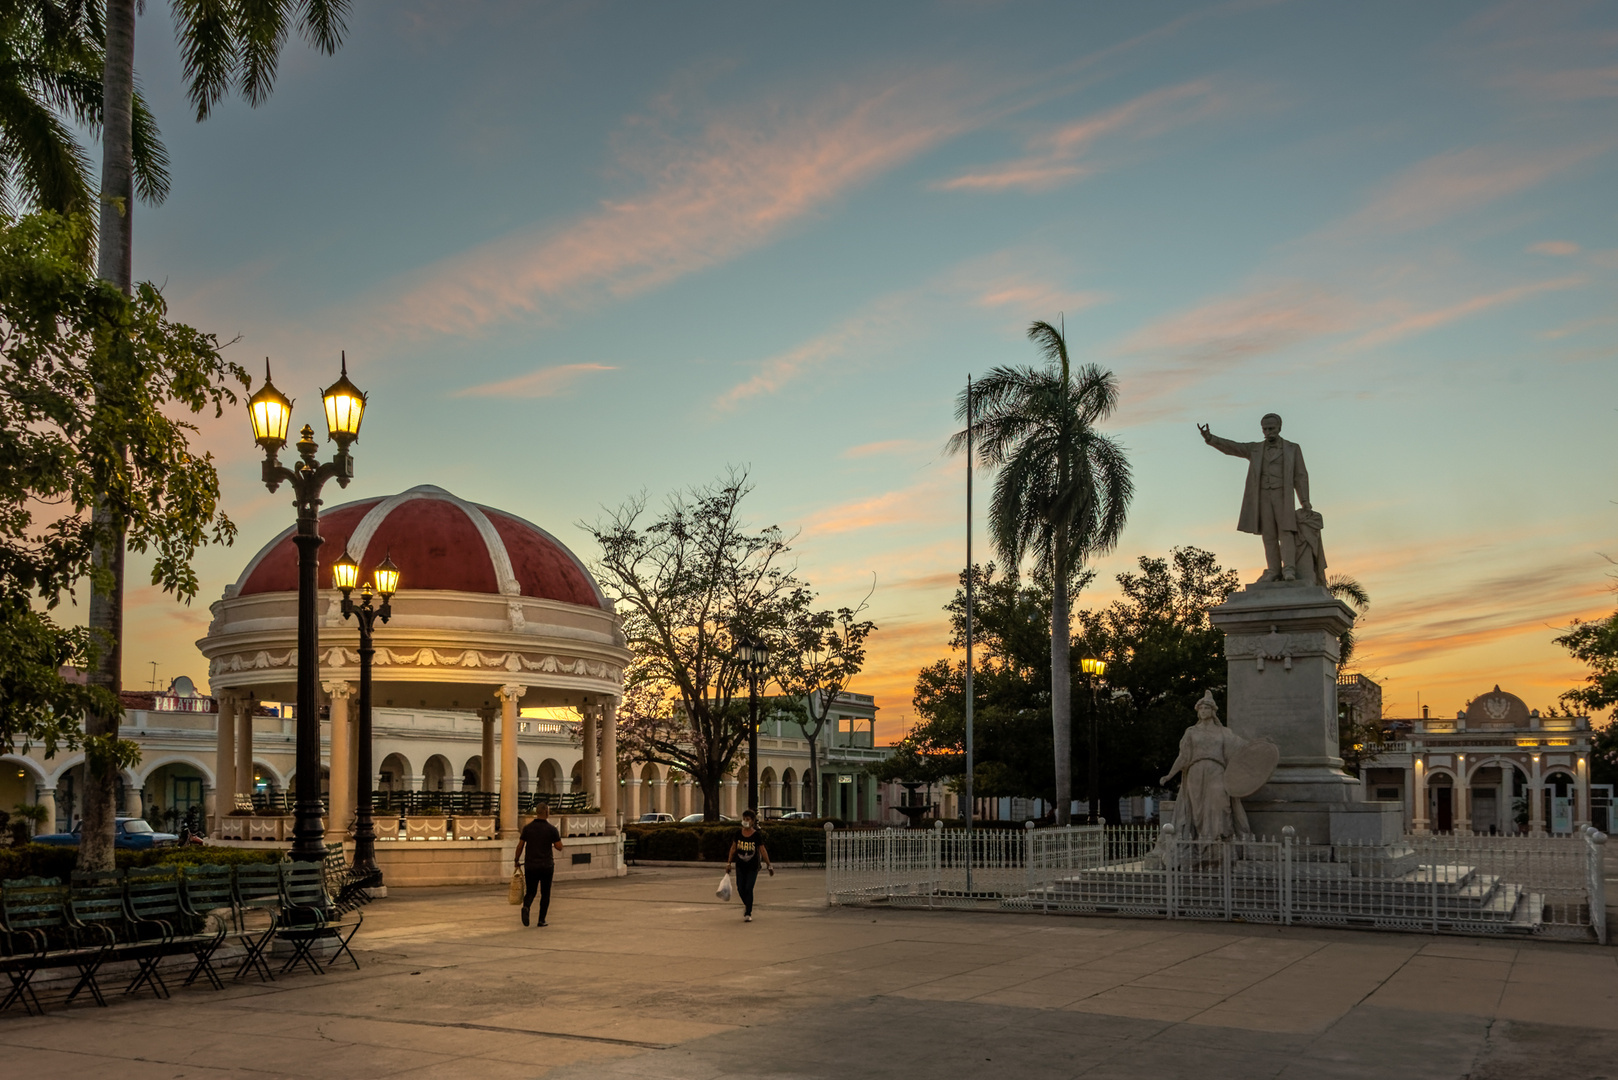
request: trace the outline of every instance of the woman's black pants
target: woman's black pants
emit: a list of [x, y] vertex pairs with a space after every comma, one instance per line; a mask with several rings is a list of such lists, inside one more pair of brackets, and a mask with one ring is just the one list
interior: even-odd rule
[[738, 894], [745, 906], [744, 914], [751, 915], [754, 899], [754, 889], [760, 869], [760, 864], [756, 861], [737, 861], [736, 866], [736, 881]]

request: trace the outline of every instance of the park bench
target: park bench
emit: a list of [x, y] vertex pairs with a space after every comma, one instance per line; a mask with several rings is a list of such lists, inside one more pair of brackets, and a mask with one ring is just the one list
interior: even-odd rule
[[281, 890], [282, 864], [242, 864], [234, 868], [234, 894], [235, 934], [244, 947], [244, 958], [232, 977], [239, 981], [249, 970], [259, 974], [261, 981], [275, 979], [264, 955], [281, 923]]
[[212, 963], [213, 956], [228, 937], [242, 938], [241, 923], [236, 910], [232, 870], [227, 866], [213, 863], [186, 867], [182, 881], [181, 903], [183, 911], [194, 927], [205, 928], [211, 919], [217, 927], [217, 937], [210, 948], [196, 950], [196, 962], [182, 984], [189, 986], [200, 976], [205, 976], [217, 988], [222, 988], [222, 983]]
[[326, 891], [324, 867], [311, 863], [281, 863], [281, 921], [275, 932], [276, 937], [292, 944], [294, 952], [281, 969], [283, 975], [301, 962], [316, 974], [325, 974], [312, 949], [318, 942], [329, 939], [336, 944], [328, 963], [333, 963], [345, 952], [358, 970], [359, 964], [348, 945], [363, 921], [363, 913], [355, 912], [358, 917], [351, 924], [332, 905]]
[[0, 967], [9, 977], [12, 989], [0, 1004], [1, 1013], [20, 1000], [29, 1015], [44, 1011], [30, 984], [40, 970], [67, 967], [76, 968], [80, 977], [65, 1000], [70, 1004], [87, 987], [99, 1006], [106, 1004], [94, 977], [107, 956], [108, 948], [104, 936], [97, 934], [88, 939], [73, 919], [66, 891], [57, 878], [29, 877], [0, 882], [0, 907], [5, 953], [0, 959]]
[[324, 864], [325, 886], [332, 907], [341, 915], [370, 902], [373, 898], [368, 890], [372, 875], [349, 866], [344, 849], [340, 844], [329, 848]]
[[[168, 956], [190, 954], [198, 961], [203, 961], [217, 949], [224, 936], [224, 924], [215, 919], [215, 928], [210, 930], [207, 919], [196, 919], [186, 908], [181, 894], [182, 882], [180, 867], [171, 865], [146, 868], [132, 868], [127, 872], [125, 886], [126, 912], [133, 942], [151, 942], [137, 961], [148, 973], [146, 981], [155, 988], [161, 987], [165, 998], [169, 995], [159, 969], [160, 961]], [[224, 988], [209, 964], [200, 963], [202, 969], [216, 989]], [[199, 963], [193, 963], [192, 976], [198, 973]]]

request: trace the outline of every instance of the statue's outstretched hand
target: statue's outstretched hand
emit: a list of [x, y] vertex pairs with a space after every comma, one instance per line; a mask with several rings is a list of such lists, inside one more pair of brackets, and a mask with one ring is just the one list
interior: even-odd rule
[[1211, 444], [1213, 439], [1209, 425], [1200, 423], [1197, 427], [1205, 442]]

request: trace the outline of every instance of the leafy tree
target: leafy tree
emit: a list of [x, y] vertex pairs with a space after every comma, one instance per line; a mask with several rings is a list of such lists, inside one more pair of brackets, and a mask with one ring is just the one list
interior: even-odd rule
[[1564, 647], [1575, 658], [1590, 668], [1583, 685], [1562, 694], [1559, 699], [1568, 707], [1577, 707], [1593, 715], [1618, 706], [1618, 610], [1613, 615], [1594, 621], [1575, 621], [1568, 632], [1554, 639], [1555, 643]]
[[[1091, 364], [1073, 373], [1063, 332], [1045, 322], [1034, 322], [1027, 333], [1053, 367], [996, 367], [972, 390], [961, 395], [955, 411], [980, 446], [984, 465], [999, 470], [990, 504], [989, 529], [996, 551], [1009, 567], [1019, 567], [1030, 554], [1053, 585], [1050, 630], [1051, 713], [1057, 822], [1068, 823], [1071, 797], [1071, 636], [1070, 591], [1073, 575], [1088, 557], [1112, 550], [1122, 532], [1133, 485], [1121, 444], [1094, 428], [1116, 407], [1117, 387], [1113, 375]], [[961, 431], [949, 441], [951, 451], [964, 450], [969, 431]]]
[[[28, 206], [67, 215], [93, 212], [89, 158], [68, 127], [69, 121], [95, 131], [104, 117], [102, 26], [97, 5], [67, 0], [0, 0], [0, 214], [15, 215], [19, 207]], [[131, 117], [131, 166], [135, 190], [149, 205], [161, 203], [169, 188], [168, 158], [159, 138], [155, 121], [139, 95], [133, 95]], [[91, 236], [84, 233], [82, 252], [88, 254]]]
[[[230, 91], [238, 89], [251, 105], [261, 105], [271, 91], [288, 29], [295, 22], [306, 41], [329, 55], [340, 45], [349, 0], [171, 0], [191, 100], [199, 122]], [[132, 214], [136, 180], [137, 111], [134, 58], [137, 0], [73, 1], [62, 6], [90, 26], [89, 36], [103, 43], [101, 128], [103, 154], [97, 251], [99, 275], [127, 296], [134, 292]], [[95, 540], [89, 623], [98, 644], [90, 682], [117, 696], [122, 672], [124, 561], [132, 523], [111, 499], [98, 499], [92, 511]], [[111, 867], [115, 804], [112, 773], [86, 786], [79, 861], [82, 868], [101, 869]], [[90, 738], [104, 741], [117, 739], [119, 712], [92, 712], [85, 721]], [[93, 390], [97, 408], [114, 411], [136, 389], [98, 381]]]
[[779, 645], [777, 682], [786, 695], [799, 701], [797, 721], [810, 745], [809, 798], [803, 809], [817, 814], [820, 789], [818, 767], [818, 739], [840, 694], [844, 692], [862, 669], [865, 659], [865, 639], [877, 628], [874, 622], [858, 618], [866, 609], [866, 600], [856, 608], [810, 611], [807, 605], [808, 596], [805, 590], [797, 610], [789, 612]]
[[[192, 413], [236, 402], [228, 383], [248, 384], [245, 371], [221, 358], [215, 337], [171, 321], [157, 288], [143, 283], [132, 297], [90, 275], [79, 254], [90, 225], [85, 215], [69, 219], [43, 213], [0, 223], [0, 747], [39, 743], [48, 751], [80, 744], [79, 718], [87, 711], [117, 716], [118, 700], [105, 685], [73, 685], [58, 674], [63, 666], [86, 668], [96, 661], [101, 644], [84, 628], [60, 625], [52, 614], [82, 581], [105, 575], [93, 565], [97, 535], [90, 516], [93, 505], [103, 506], [125, 523], [131, 547], [154, 554], [152, 582], [188, 601], [199, 588], [190, 560], [200, 544], [231, 541], [235, 527], [218, 507], [218, 478], [211, 454], [195, 454], [188, 443], [196, 427], [170, 415], [174, 405]], [[132, 761], [133, 746], [112, 732], [83, 736], [93, 774], [111, 780], [116, 766]]]
[[747, 738], [747, 683], [735, 650], [740, 632], [749, 632], [778, 642], [793, 613], [805, 607], [805, 587], [784, 564], [791, 541], [775, 526], [753, 532], [740, 518], [739, 503], [751, 489], [743, 472], [721, 481], [670, 497], [662, 513], [648, 521], [645, 496], [633, 499], [586, 528], [604, 553], [593, 568], [605, 587], [615, 595], [632, 658], [619, 720], [621, 744], [629, 754], [672, 767], [690, 776], [703, 792], [705, 819], [718, 820], [720, 784]]

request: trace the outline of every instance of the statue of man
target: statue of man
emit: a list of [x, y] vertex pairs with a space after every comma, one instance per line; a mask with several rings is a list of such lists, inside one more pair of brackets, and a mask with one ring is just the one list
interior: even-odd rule
[[1297, 580], [1297, 508], [1294, 503], [1294, 492], [1306, 512], [1311, 509], [1307, 472], [1300, 446], [1280, 437], [1282, 419], [1272, 412], [1262, 418], [1261, 427], [1264, 437], [1262, 442], [1240, 443], [1214, 436], [1205, 423], [1197, 426], [1205, 442], [1226, 454], [1248, 459], [1249, 469], [1238, 525], [1238, 530], [1262, 536], [1268, 568], [1258, 581]]

